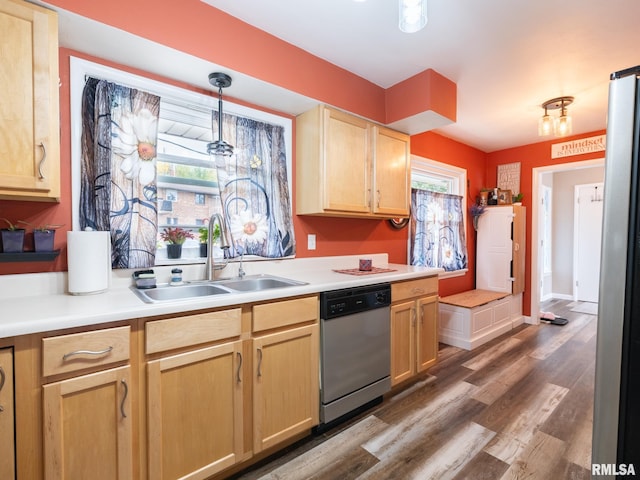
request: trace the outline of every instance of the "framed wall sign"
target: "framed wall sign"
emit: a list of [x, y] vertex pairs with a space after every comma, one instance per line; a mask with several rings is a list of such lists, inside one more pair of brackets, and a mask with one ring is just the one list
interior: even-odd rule
[[520, 161], [516, 163], [506, 164], [497, 166], [497, 187], [502, 190], [510, 190], [514, 195], [520, 193], [520, 176], [521, 166]]

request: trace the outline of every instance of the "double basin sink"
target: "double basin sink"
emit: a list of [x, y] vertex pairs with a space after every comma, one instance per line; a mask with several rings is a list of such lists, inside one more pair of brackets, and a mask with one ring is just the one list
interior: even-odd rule
[[167, 284], [158, 285], [156, 288], [142, 289], [131, 287], [135, 294], [146, 303], [154, 303], [181, 300], [193, 298], [237, 293], [254, 292], [272, 289], [306, 285], [306, 283], [285, 278], [268, 275], [253, 275], [238, 279], [219, 280], [208, 282], [193, 282], [175, 286]]

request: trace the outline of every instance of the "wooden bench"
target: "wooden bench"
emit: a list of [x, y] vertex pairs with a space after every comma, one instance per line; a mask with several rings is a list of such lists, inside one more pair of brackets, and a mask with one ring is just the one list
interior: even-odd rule
[[522, 309], [522, 294], [512, 295], [507, 293], [476, 289], [445, 297], [439, 298], [439, 342], [465, 349], [471, 350], [508, 331], [523, 322]]

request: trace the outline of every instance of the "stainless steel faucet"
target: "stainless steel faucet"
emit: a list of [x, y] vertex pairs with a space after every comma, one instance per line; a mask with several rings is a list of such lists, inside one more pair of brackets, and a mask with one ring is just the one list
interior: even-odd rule
[[236, 252], [237, 250], [240, 254], [240, 264], [238, 274], [238, 278], [243, 279], [246, 274], [243, 268], [243, 259], [246, 247], [246, 243], [245, 245], [239, 246], [239, 244], [236, 248]]
[[[207, 247], [206, 278], [209, 282], [215, 279], [215, 270], [220, 270], [226, 268], [228, 261], [228, 253], [229, 245], [226, 234], [226, 226], [223, 218], [219, 213], [214, 213], [210, 218], [208, 224]], [[224, 253], [222, 265], [216, 264], [213, 253], [213, 235], [214, 227], [216, 220], [220, 227], [220, 243]]]

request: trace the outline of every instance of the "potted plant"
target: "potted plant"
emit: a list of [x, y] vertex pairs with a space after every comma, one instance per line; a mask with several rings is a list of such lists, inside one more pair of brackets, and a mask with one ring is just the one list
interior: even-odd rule
[[207, 250], [208, 232], [208, 228], [206, 227], [200, 227], [198, 231], [199, 235], [199, 246], [200, 250], [199, 251], [200, 257], [207, 257]]
[[63, 226], [64, 225], [52, 225], [48, 224], [35, 226], [25, 221], [19, 221], [19, 222], [30, 226], [33, 228], [34, 248], [35, 252], [50, 252], [54, 251], [55, 230]]
[[178, 227], [172, 228], [167, 226], [161, 233], [161, 237], [167, 244], [167, 257], [171, 259], [176, 259], [181, 258], [182, 250], [182, 246], [188, 238], [194, 239], [193, 234], [188, 230]]
[[475, 230], [477, 231], [478, 229], [478, 220], [481, 215], [485, 212], [486, 206], [482, 204], [473, 204], [470, 208], [470, 212], [472, 216], [473, 225]]
[[514, 205], [521, 205], [523, 198], [523, 193], [519, 193], [515, 195], [514, 195], [512, 199]]
[[25, 230], [18, 227], [7, 219], [5, 218], [1, 218], [9, 227], [0, 230], [0, 236], [3, 253], [20, 253], [23, 251]]
[[[198, 233], [199, 233], [200, 251], [200, 257], [207, 257], [208, 251], [207, 252], [208, 232], [208, 228], [203, 226], [199, 228]], [[214, 244], [219, 240], [220, 236], [220, 226], [216, 223], [214, 227], [213, 237], [212, 240]]]

